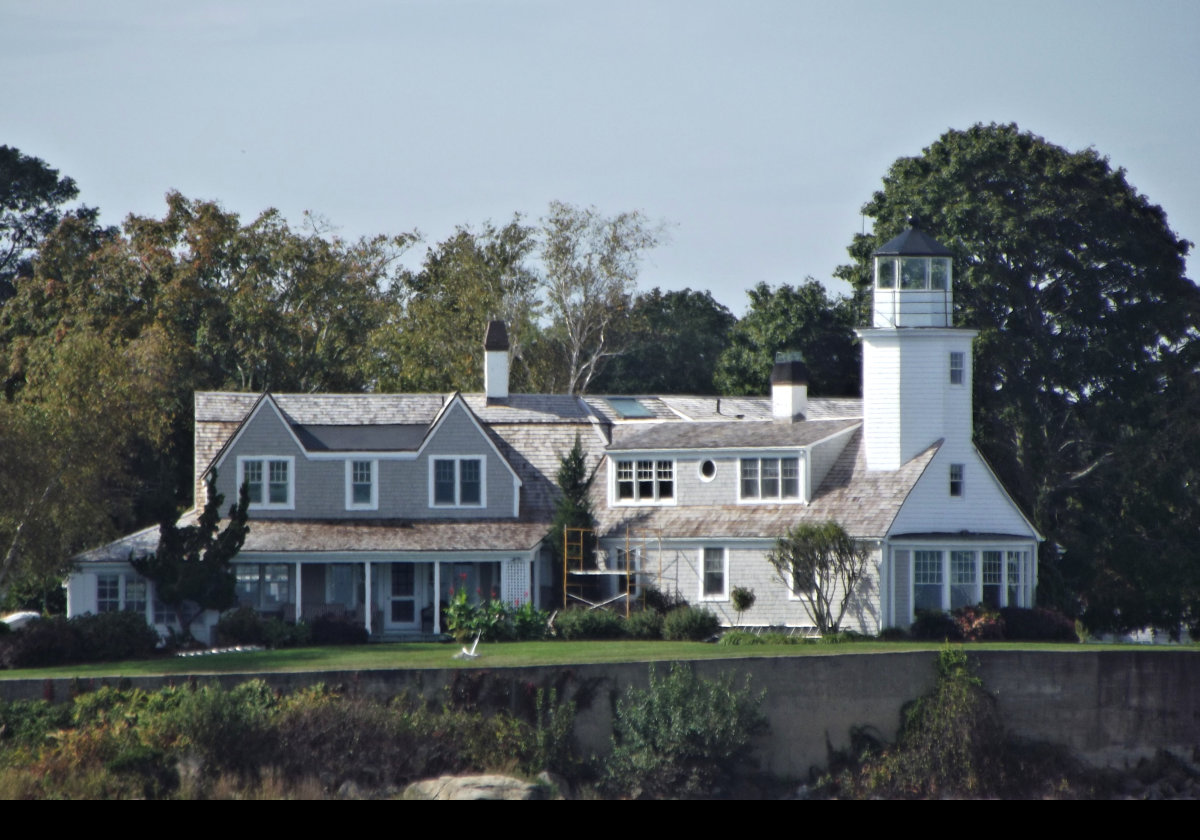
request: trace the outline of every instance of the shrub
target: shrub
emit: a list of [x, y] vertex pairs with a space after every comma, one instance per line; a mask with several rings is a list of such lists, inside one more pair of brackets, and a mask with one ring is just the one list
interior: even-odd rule
[[352, 618], [332, 615], [324, 615], [313, 621], [311, 625], [311, 633], [312, 643], [316, 645], [345, 645], [366, 644], [369, 639], [369, 635], [364, 625]]
[[262, 628], [264, 641], [267, 646], [273, 648], [299, 647], [311, 644], [312, 632], [308, 624], [302, 621], [292, 624], [275, 617], [263, 621]]
[[764, 695], [751, 693], [748, 680], [741, 690], [733, 688], [731, 675], [714, 681], [698, 679], [690, 667], [676, 662], [665, 677], [659, 679], [654, 665], [650, 667], [648, 690], [629, 689], [617, 705], [614, 727], [614, 751], [605, 763], [604, 788], [611, 794], [651, 798], [703, 797], [717, 794], [736, 772], [749, 749], [751, 737], [766, 730], [766, 720], [760, 709]]
[[1005, 639], [1005, 624], [999, 613], [981, 605], [957, 607], [951, 614], [952, 619], [958, 629], [959, 637], [965, 641], [996, 641]]
[[273, 751], [272, 725], [278, 706], [277, 698], [269, 686], [260, 680], [251, 680], [228, 691], [216, 685], [206, 685], [193, 690], [181, 691], [177, 706], [166, 715], [169, 722], [201, 760], [204, 772], [212, 776], [223, 771], [252, 777], [262, 764], [268, 764]]
[[82, 661], [82, 646], [77, 627], [64, 617], [56, 616], [34, 622], [6, 636], [0, 644], [0, 652], [5, 668], [15, 668], [46, 667]]
[[951, 641], [961, 641], [961, 632], [957, 624], [948, 614], [938, 610], [917, 610], [910, 632], [911, 637], [916, 640]]
[[718, 617], [707, 609], [685, 606], [677, 608], [666, 615], [663, 626], [663, 638], [670, 640], [702, 641], [710, 638], [718, 632], [720, 625]]
[[662, 638], [664, 621], [663, 616], [654, 610], [648, 609], [632, 613], [625, 623], [625, 631], [628, 638], [643, 640], [656, 640]]
[[84, 615], [70, 620], [76, 627], [80, 637], [81, 655], [88, 661], [115, 661], [149, 657], [153, 654], [160, 641], [158, 634], [146, 621], [142, 614], [133, 612], [112, 612], [95, 615]]
[[756, 601], [756, 597], [755, 592], [751, 589], [743, 587], [734, 587], [730, 593], [731, 603], [738, 616], [738, 621], [739, 625], [743, 613], [751, 608]]
[[262, 645], [266, 643], [264, 621], [259, 613], [251, 607], [243, 606], [234, 610], [228, 611], [221, 616], [216, 626], [217, 642], [221, 645]]
[[909, 639], [909, 633], [900, 627], [888, 627], [881, 630], [878, 637], [882, 641], [903, 641]]
[[625, 635], [624, 620], [614, 612], [602, 609], [569, 609], [560, 613], [555, 621], [555, 627], [559, 636], [566, 640], [599, 640], [620, 638]]
[[688, 602], [677, 590], [673, 593], [666, 593], [651, 585], [645, 585], [643, 592], [645, 606], [665, 616], [669, 612], [680, 607], [688, 606]]
[[1035, 608], [1006, 607], [999, 610], [1004, 622], [1005, 638], [1014, 641], [1079, 642], [1073, 620], [1054, 610], [1039, 607]]

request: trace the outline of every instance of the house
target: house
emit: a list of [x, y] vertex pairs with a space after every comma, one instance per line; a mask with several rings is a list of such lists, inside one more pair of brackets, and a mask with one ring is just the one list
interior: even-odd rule
[[[594, 603], [651, 584], [713, 609], [727, 624], [735, 620], [729, 594], [734, 586], [754, 588], [758, 599], [746, 623], [803, 627], [813, 623], [797, 593], [777, 578], [764, 556], [795, 523], [835, 520], [870, 550], [870, 569], [842, 626], [868, 632], [910, 624], [916, 610], [982, 603], [1031, 606], [1036, 587], [1038, 532], [1010, 498], [971, 441], [971, 350], [976, 331], [952, 327], [952, 265], [947, 250], [915, 226], [877, 251], [873, 323], [859, 332], [864, 351], [863, 399], [809, 398], [803, 360], [782, 353], [772, 372], [770, 397], [594, 396], [512, 394], [508, 388], [508, 343], [503, 322], [490, 323], [484, 343], [485, 393], [332, 395], [197, 393], [195, 403], [195, 470], [198, 499], [211, 470], [227, 499], [245, 482], [251, 495], [251, 531], [235, 563], [240, 602], [291, 621], [333, 613], [356, 617], [378, 638], [442, 632], [441, 606], [461, 587], [476, 597], [551, 604], [561, 595], [546, 540], [558, 491], [554, 482], [561, 458], [579, 439], [591, 470], [598, 553], [577, 567], [594, 580], [578, 590]], [[154, 550], [158, 529], [148, 529], [82, 555], [67, 585], [69, 615], [124, 609], [140, 611], [164, 632], [173, 619], [127, 562], [131, 554]]]

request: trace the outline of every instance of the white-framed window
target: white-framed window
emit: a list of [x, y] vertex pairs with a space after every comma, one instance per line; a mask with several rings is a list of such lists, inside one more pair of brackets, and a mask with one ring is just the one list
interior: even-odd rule
[[965, 469], [963, 464], [951, 464], [949, 467], [949, 495], [953, 497], [962, 497], [964, 494], [964, 488], [965, 482], [964, 477]]
[[486, 507], [486, 463], [483, 458], [474, 456], [440, 456], [429, 459], [429, 507]]
[[700, 594], [701, 600], [714, 601], [721, 601], [728, 600], [728, 561], [726, 549], [719, 547], [704, 547], [701, 552]]
[[982, 551], [982, 600], [985, 606], [994, 609], [998, 609], [1003, 606], [1002, 593], [1004, 582], [1004, 554], [999, 551]]
[[292, 564], [235, 563], [236, 596], [240, 606], [248, 606], [261, 611], [280, 610], [285, 604], [292, 603]]
[[237, 460], [238, 466], [238, 485], [247, 484], [251, 509], [295, 509], [295, 471], [294, 458], [290, 456], [265, 456], [259, 457], [239, 456]]
[[347, 510], [378, 510], [378, 460], [347, 460], [346, 465], [346, 480], [345, 505]]
[[977, 588], [977, 581], [976, 552], [967, 550], [958, 550], [950, 552], [950, 571], [951, 575], [950, 598], [950, 609], [977, 604], [980, 600]]
[[965, 376], [965, 353], [958, 351], [952, 351], [949, 355], [949, 383], [952, 385], [960, 385], [964, 384]]
[[674, 501], [675, 465], [671, 460], [638, 459], [638, 460], [615, 460], [615, 501], [619, 503], [669, 503]]
[[1008, 606], [1025, 606], [1022, 590], [1022, 571], [1029, 555], [1027, 551], [992, 549], [916, 550], [912, 551], [912, 606], [914, 613], [918, 610], [949, 610], [981, 603], [992, 608]]
[[915, 550], [913, 554], [913, 610], [944, 610], [943, 592], [942, 551]]
[[138, 575], [125, 575], [117, 573], [97, 574], [97, 613], [128, 611], [139, 613], [144, 616], [147, 612], [148, 585], [147, 580]]
[[766, 457], [762, 458], [740, 458], [740, 501], [757, 501], [798, 500], [800, 496], [800, 462], [798, 457]]

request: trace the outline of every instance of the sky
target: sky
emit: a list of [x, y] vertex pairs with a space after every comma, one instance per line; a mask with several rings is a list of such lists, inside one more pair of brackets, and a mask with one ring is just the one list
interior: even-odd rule
[[272, 206], [295, 224], [310, 210], [347, 238], [418, 230], [431, 245], [463, 225], [506, 222], [519, 212], [534, 223], [555, 199], [613, 215], [636, 209], [664, 227], [666, 239], [641, 265], [640, 288], [707, 290], [740, 317], [751, 286], [821, 280], [836, 294], [849, 290], [831, 277], [854, 233], [870, 224], [859, 212], [895, 159], [917, 155], [947, 130], [1009, 121], [1067, 149], [1093, 148], [1126, 171], [1130, 183], [1164, 209], [1176, 235], [1200, 242], [1200, 49], [1200, 4], [1192, 0], [1009, 0], [1003, 4], [916, 0], [905, 2], [530, 0], [211, 0], [0, 0], [0, 142], [42, 159], [78, 182], [81, 200], [116, 225], [129, 214], [162, 217], [168, 190], [218, 202], [247, 221]]

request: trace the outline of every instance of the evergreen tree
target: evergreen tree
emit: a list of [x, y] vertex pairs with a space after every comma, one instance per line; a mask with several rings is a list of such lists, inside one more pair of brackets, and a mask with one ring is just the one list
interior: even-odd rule
[[[561, 495], [557, 501], [551, 529], [547, 539], [554, 554], [555, 562], [554, 566], [555, 592], [562, 592], [564, 533], [568, 528], [594, 529], [594, 517], [589, 495], [591, 481], [584, 452], [579, 434], [576, 435], [572, 449], [562, 457], [556, 479]], [[590, 566], [595, 546], [594, 533], [584, 533], [583, 556]]]

